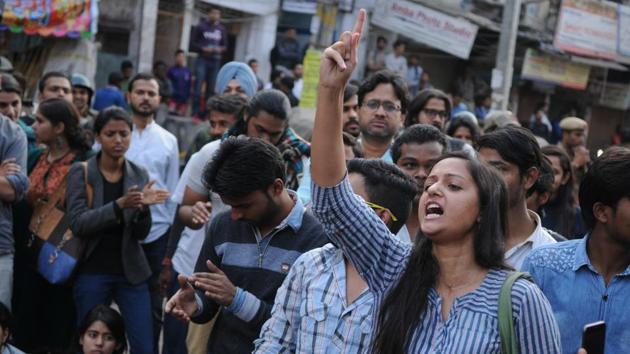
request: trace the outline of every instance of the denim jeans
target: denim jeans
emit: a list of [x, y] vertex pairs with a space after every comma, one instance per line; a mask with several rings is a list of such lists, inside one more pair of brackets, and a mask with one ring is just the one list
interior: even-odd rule
[[210, 96], [214, 95], [216, 77], [221, 65], [221, 61], [217, 59], [207, 59], [200, 56], [196, 59], [195, 72], [196, 77], [192, 102], [192, 115], [199, 115], [199, 107], [202, 83], [206, 82], [206, 91], [204, 99], [204, 104]]
[[79, 324], [91, 309], [100, 304], [108, 305], [114, 300], [119, 307], [123, 318], [130, 347], [130, 354], [154, 354], [153, 333], [151, 322], [151, 311], [149, 291], [146, 282], [136, 285], [131, 285], [123, 275], [80, 274], [77, 278], [74, 285], [74, 295]]
[[163, 298], [160, 293], [159, 288], [159, 277], [162, 267], [162, 262], [165, 255], [170, 227], [164, 235], [157, 239], [157, 240], [147, 244], [143, 244], [143, 248], [149, 264], [152, 274], [148, 281], [148, 287], [150, 295], [150, 302], [152, 317], [152, 325], [154, 337], [153, 340], [153, 345], [155, 349], [154, 353], [159, 354], [158, 348], [160, 333], [162, 328], [163, 314]]
[[[162, 354], [187, 354], [186, 340], [188, 328], [188, 324], [170, 315], [164, 315], [164, 341]], [[168, 291], [168, 298], [171, 298], [180, 288], [177, 279], [178, 273], [173, 269], [171, 281]]]
[[0, 254], [0, 300], [7, 308], [11, 309], [11, 304], [13, 285], [14, 256], [13, 253]]

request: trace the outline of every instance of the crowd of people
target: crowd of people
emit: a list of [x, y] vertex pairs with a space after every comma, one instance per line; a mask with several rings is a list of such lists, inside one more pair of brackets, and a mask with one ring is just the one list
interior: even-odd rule
[[[304, 140], [292, 127], [292, 91], [264, 87], [252, 68], [256, 62], [219, 64], [222, 51], [220, 12], [213, 11], [197, 77], [212, 77], [213, 95], [209, 95], [203, 111], [193, 112], [211, 123], [194, 138], [181, 169], [178, 138], [155, 121], [160, 102], [181, 113], [199, 88], [168, 78], [189, 76], [182, 51], [176, 52], [176, 69], [157, 64], [155, 72], [133, 74], [128, 62], [110, 78], [108, 86], [95, 91], [84, 75], [48, 71], [39, 80], [36, 108], [31, 115], [21, 111], [23, 86], [9, 73], [0, 73], [0, 349], [2, 353], [291, 353], [504, 353], [509, 342], [521, 353], [581, 353], [583, 327], [598, 320], [606, 322], [605, 353], [630, 352], [626, 312], [630, 291], [630, 148], [611, 147], [592, 160], [585, 147], [586, 121], [575, 116], [562, 119], [559, 145], [550, 145], [539, 136], [551, 133], [540, 107], [528, 127], [522, 127], [510, 111], [490, 111], [481, 119], [463, 105], [439, 89], [422, 86], [422, 69], [411, 82], [402, 64], [403, 43], [396, 43], [392, 54], [370, 53], [367, 65], [371, 73], [361, 82], [350, 83], [365, 15], [361, 10], [356, 26], [323, 52], [312, 141]], [[72, 239], [80, 246], [69, 277], [53, 282], [47, 271], [55, 262]], [[295, 51], [290, 31], [276, 52]], [[41, 243], [56, 242], [56, 252], [45, 258]], [[273, 59], [297, 69], [300, 63], [277, 54]], [[506, 321], [514, 328], [511, 337], [500, 330]], [[379, 50], [384, 51], [387, 41], [379, 38]], [[181, 86], [193, 95], [178, 95]]]

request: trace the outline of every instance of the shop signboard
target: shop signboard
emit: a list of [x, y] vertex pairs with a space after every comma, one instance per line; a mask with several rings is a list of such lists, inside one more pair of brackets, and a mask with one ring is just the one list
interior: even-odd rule
[[630, 106], [630, 85], [628, 84], [605, 82], [598, 80], [590, 83], [589, 90], [598, 97], [597, 101], [597, 105], [620, 110], [627, 110]]
[[565, 87], [580, 90], [584, 90], [587, 86], [590, 70], [590, 66], [573, 62], [563, 59], [550, 56], [530, 48], [526, 53], [521, 75], [522, 78], [538, 81], [553, 83]]
[[441, 50], [463, 59], [468, 59], [479, 27], [464, 19], [451, 16], [424, 6], [404, 0], [394, 1], [380, 0], [377, 4], [371, 20], [373, 24], [401, 34], [411, 39]]
[[282, 3], [282, 11], [301, 13], [314, 15], [317, 11], [317, 0], [284, 0]]
[[0, 1], [0, 11], [2, 18], [0, 25], [0, 29], [8, 29], [14, 32], [23, 32], [30, 35], [34, 35], [62, 37], [89, 37], [96, 32], [96, 20], [98, 12], [98, 7], [95, 0], [51, 0], [47, 1]]
[[618, 23], [617, 44], [617, 48], [620, 55], [626, 56], [630, 57], [630, 6], [618, 5], [618, 16], [619, 14]]
[[563, 0], [554, 39], [554, 46], [559, 49], [577, 54], [606, 59], [615, 59], [617, 55], [617, 38], [618, 26], [617, 5], [609, 1], [581, 0]]
[[319, 82], [320, 59], [322, 54], [320, 51], [308, 49], [304, 58], [304, 73], [303, 77], [304, 83], [299, 106], [302, 108], [316, 108], [317, 90]]

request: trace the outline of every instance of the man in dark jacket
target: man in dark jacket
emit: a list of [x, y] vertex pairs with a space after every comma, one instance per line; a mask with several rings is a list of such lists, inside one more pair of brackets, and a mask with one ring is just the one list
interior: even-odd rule
[[202, 84], [206, 82], [206, 90], [204, 102], [214, 94], [215, 80], [218, 71], [221, 66], [221, 61], [223, 53], [227, 50], [228, 40], [227, 32], [224, 26], [220, 23], [221, 11], [219, 8], [212, 8], [209, 14], [209, 20], [205, 20], [200, 23], [195, 31], [191, 46], [199, 55], [196, 61], [195, 70], [196, 79], [194, 88], [192, 113], [194, 117], [199, 114], [199, 106]]
[[257, 338], [263, 323], [269, 318], [276, 293], [294, 261], [303, 253], [323, 245], [327, 242], [323, 229], [313, 215], [306, 211], [296, 194], [285, 188], [285, 169], [283, 160], [277, 148], [259, 139], [232, 137], [223, 142], [219, 150], [203, 173], [203, 179], [206, 186], [220, 195], [223, 201], [231, 206], [231, 210], [218, 214], [211, 222], [192, 277], [180, 275], [178, 279], [181, 288], [167, 303], [165, 311], [181, 319], [202, 323], [208, 322], [219, 312], [208, 345], [208, 353], [251, 353], [253, 349], [253, 340]]

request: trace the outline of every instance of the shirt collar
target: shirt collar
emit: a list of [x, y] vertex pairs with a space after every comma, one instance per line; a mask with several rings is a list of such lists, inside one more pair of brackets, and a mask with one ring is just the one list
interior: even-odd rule
[[301, 201], [297, 196], [296, 192], [291, 190], [287, 190], [290, 196], [295, 203], [290, 213], [285, 218], [275, 229], [279, 230], [287, 226], [291, 227], [296, 234], [301, 227], [305, 211], [305, 207]]
[[543, 229], [541, 220], [538, 214], [532, 210], [528, 210], [528, 214], [534, 219], [536, 223], [536, 227], [534, 231], [527, 240], [526, 242], [532, 242], [532, 248], [536, 248], [544, 244], [548, 243], [548, 237], [546, 237], [544, 229]]
[[572, 270], [576, 271], [583, 266], [587, 265], [590, 269], [594, 269], [593, 268], [587, 253], [587, 241], [590, 236], [588, 233], [585, 237], [578, 241], [576, 247], [574, 264]]

